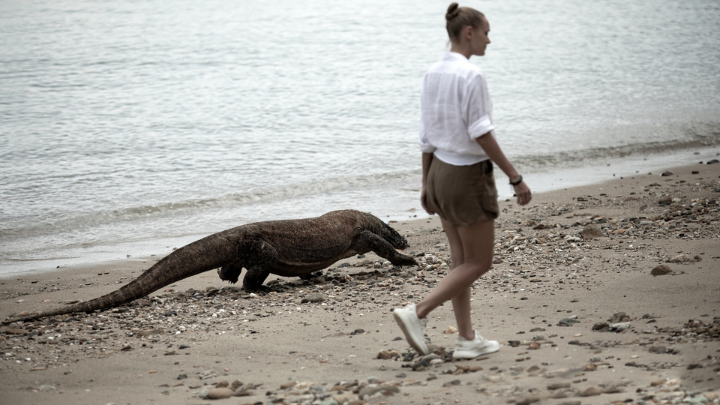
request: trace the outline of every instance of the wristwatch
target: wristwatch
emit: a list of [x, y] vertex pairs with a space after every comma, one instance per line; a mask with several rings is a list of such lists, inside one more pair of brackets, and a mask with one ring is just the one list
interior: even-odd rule
[[516, 186], [520, 184], [523, 180], [523, 176], [521, 175], [520, 174], [517, 178], [509, 179], [509, 183], [513, 186]]

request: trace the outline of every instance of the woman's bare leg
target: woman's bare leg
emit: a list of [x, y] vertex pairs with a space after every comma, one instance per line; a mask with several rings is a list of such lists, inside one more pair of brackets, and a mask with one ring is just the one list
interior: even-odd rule
[[[458, 326], [459, 334], [468, 340], [472, 340], [473, 332], [470, 313], [470, 288], [466, 288], [464, 291], [452, 298], [452, 303], [456, 320]], [[446, 221], [440, 218], [449, 243], [451, 254], [451, 271], [458, 267], [464, 263], [464, 251], [461, 239], [457, 227]]]
[[489, 270], [492, 262], [494, 243], [494, 220], [483, 221], [464, 227], [456, 227], [446, 221], [442, 221], [451, 250], [451, 263], [453, 267], [449, 274], [443, 278], [439, 284], [427, 297], [417, 304], [416, 311], [419, 318], [424, 318], [438, 306], [448, 300], [452, 300], [454, 310], [460, 336], [468, 340], [474, 339], [470, 311], [470, 287], [472, 283]]

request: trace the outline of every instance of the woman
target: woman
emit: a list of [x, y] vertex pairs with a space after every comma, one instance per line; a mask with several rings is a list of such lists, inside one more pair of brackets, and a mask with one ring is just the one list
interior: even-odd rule
[[491, 268], [494, 243], [494, 220], [498, 215], [497, 193], [493, 176], [493, 162], [508, 176], [516, 194], [518, 204], [525, 205], [531, 201], [531, 191], [502, 151], [495, 139], [491, 113], [492, 106], [483, 73], [468, 60], [472, 55], [483, 56], [490, 41], [488, 20], [479, 11], [452, 3], [446, 13], [446, 25], [451, 44], [451, 50], [426, 73], [423, 84], [422, 101], [422, 117], [419, 143], [421, 148], [423, 168], [421, 202], [423, 207], [430, 215], [439, 214], [451, 249], [451, 270], [431, 293], [416, 305], [410, 304], [394, 311], [394, 317], [412, 347], [421, 354], [429, 353], [422, 334], [428, 314], [448, 299], [452, 302], [459, 333], [453, 358], [472, 358], [499, 350], [499, 342], [485, 339], [472, 329], [470, 300], [471, 296], [470, 286]]

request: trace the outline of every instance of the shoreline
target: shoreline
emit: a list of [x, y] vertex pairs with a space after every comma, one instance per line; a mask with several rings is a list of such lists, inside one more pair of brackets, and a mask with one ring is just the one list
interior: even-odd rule
[[[214, 389], [240, 382], [231, 403], [304, 403], [321, 398], [356, 404], [478, 403], [562, 403], [603, 404], [630, 399], [666, 403], [703, 396], [711, 402], [720, 402], [720, 255], [716, 252], [720, 241], [720, 164], [671, 167], [672, 176], [640, 174], [603, 183], [536, 194], [528, 207], [518, 207], [513, 201], [501, 201], [501, 218], [497, 221], [495, 267], [473, 286], [473, 320], [483, 336], [502, 342], [500, 352], [471, 361], [451, 361], [446, 356], [454, 344], [452, 307], [445, 304], [432, 313], [427, 334], [440, 353], [424, 363], [412, 353], [388, 311], [426, 294], [446, 271], [449, 252], [437, 217], [391, 222], [411, 243], [406, 252], [421, 258], [422, 267], [392, 269], [382, 266], [373, 253], [337, 262], [315, 283], [271, 276], [265, 284], [273, 287], [271, 294], [253, 296], [219, 281], [212, 271], [173, 284], [124, 307], [95, 314], [67, 316], [0, 328], [2, 397], [15, 404], [53, 401], [61, 405], [75, 403], [207, 403], [199, 397]], [[121, 287], [160, 256], [76, 267], [54, 272], [0, 279], [1, 319], [13, 313], [51, 308], [67, 301], [91, 299]], [[583, 238], [582, 230], [594, 224], [604, 236]], [[671, 274], [653, 277], [650, 271], [659, 265], [669, 266]], [[629, 322], [619, 334], [601, 329], [624, 321]], [[323, 295], [323, 303], [301, 303], [310, 293]], [[375, 390], [380, 397], [363, 396]]]
[[[551, 193], [570, 188], [591, 186], [622, 177], [652, 173], [657, 175], [668, 167], [682, 167], [686, 165], [696, 165], [698, 161], [708, 161], [720, 157], [715, 145], [678, 151], [609, 159], [605, 161], [596, 161], [589, 167], [578, 167], [562, 168], [550, 167], [530, 173], [526, 177], [535, 194]], [[80, 247], [66, 248], [53, 254], [56, 258], [33, 259], [8, 261], [3, 268], [10, 271], [0, 275], [0, 279], [9, 278], [54, 271], [59, 268], [74, 268], [80, 266], [102, 266], [108, 263], [124, 262], [128, 255], [134, 259], [140, 259], [169, 253], [173, 247], [179, 247], [199, 239], [214, 232], [138, 239], [124, 242], [103, 242], [95, 244], [84, 244]], [[396, 194], [404, 203], [396, 201], [394, 211], [389, 213], [368, 210], [384, 220], [404, 221], [427, 218], [418, 201], [414, 185], [407, 187], [395, 185], [392, 188], [400, 188]], [[505, 186], [507, 179], [501, 171], [495, 170], [500, 200], [511, 198], [511, 190]], [[292, 215], [292, 219], [304, 216]], [[390, 193], [385, 189], [381, 194]], [[338, 206], [334, 208], [353, 208]], [[289, 219], [285, 218], [267, 218], [269, 219]], [[366, 202], [359, 202], [363, 207]], [[403, 209], [397, 207], [412, 207]]]

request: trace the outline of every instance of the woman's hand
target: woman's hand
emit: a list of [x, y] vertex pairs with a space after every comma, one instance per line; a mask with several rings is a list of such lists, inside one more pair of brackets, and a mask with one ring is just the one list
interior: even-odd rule
[[532, 197], [530, 189], [524, 181], [522, 181], [517, 185], [513, 186], [515, 193], [517, 197], [517, 203], [522, 206], [527, 205], [531, 201]]
[[434, 215], [435, 213], [428, 209], [426, 201], [427, 196], [426, 193], [426, 187], [424, 184], [421, 191], [421, 197], [420, 197], [422, 208], [430, 215]]

